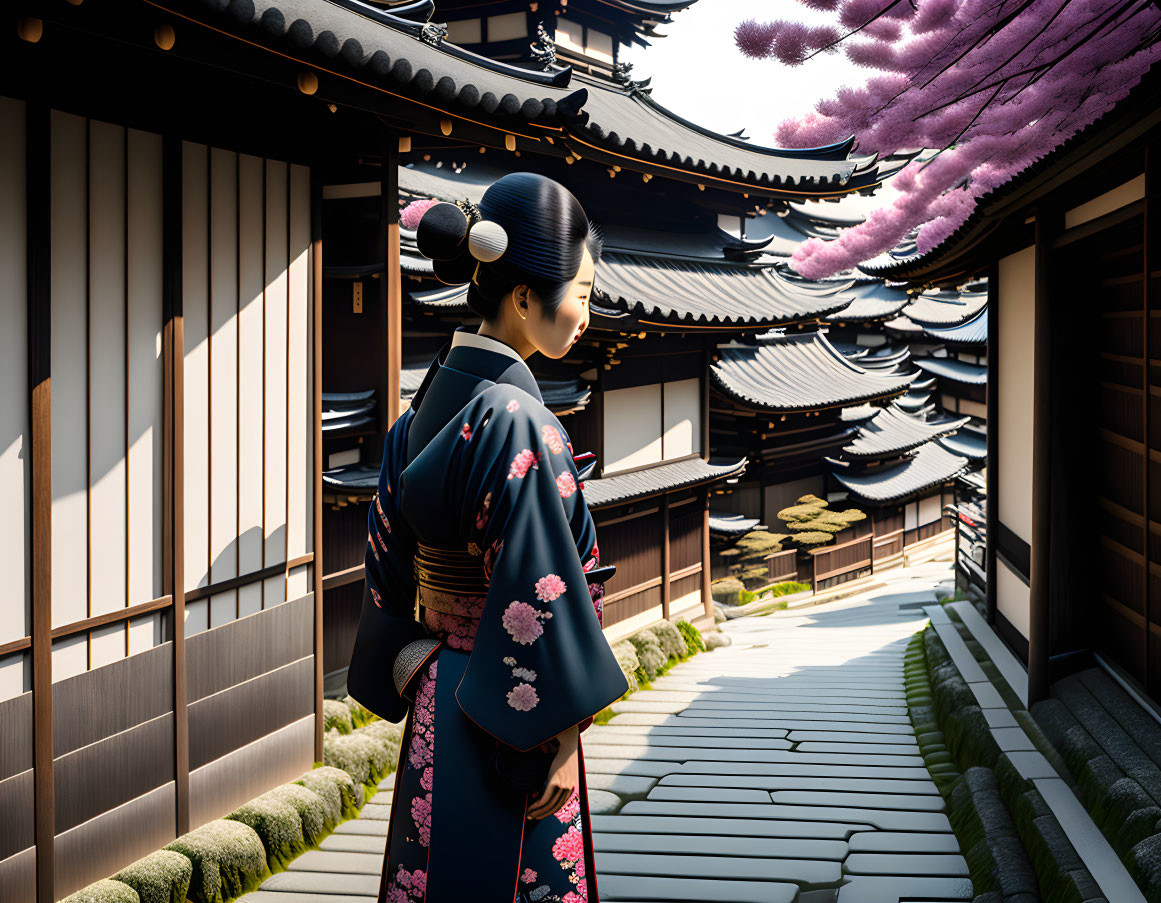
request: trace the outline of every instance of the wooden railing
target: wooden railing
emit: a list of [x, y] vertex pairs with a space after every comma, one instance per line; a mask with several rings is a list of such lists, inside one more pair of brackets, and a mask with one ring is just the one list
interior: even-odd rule
[[798, 552], [795, 548], [772, 553], [766, 558], [768, 569], [770, 583], [789, 581], [796, 581], [798, 577]]
[[949, 529], [953, 528], [954, 524], [949, 522], [950, 518], [945, 516], [939, 520], [910, 529], [905, 531], [903, 544], [905, 548], [935, 536]]
[[813, 583], [816, 593], [820, 587], [821, 581], [872, 566], [872, 558], [874, 537], [872, 533], [839, 545], [813, 550], [809, 553], [812, 559]]
[[904, 530], [900, 528], [879, 536], [874, 536], [873, 561], [878, 562], [902, 553], [904, 546]]

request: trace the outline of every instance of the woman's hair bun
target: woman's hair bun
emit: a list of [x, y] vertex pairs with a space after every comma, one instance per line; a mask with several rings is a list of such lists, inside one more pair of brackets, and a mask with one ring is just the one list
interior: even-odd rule
[[416, 238], [418, 250], [426, 257], [435, 261], [449, 261], [463, 256], [464, 242], [469, 230], [469, 221], [464, 211], [456, 204], [441, 202], [430, 207], [423, 215], [417, 227]]
[[482, 220], [471, 225], [468, 232], [468, 246], [472, 257], [481, 262], [490, 263], [500, 258], [508, 247], [508, 235], [504, 228], [497, 222], [486, 220]]

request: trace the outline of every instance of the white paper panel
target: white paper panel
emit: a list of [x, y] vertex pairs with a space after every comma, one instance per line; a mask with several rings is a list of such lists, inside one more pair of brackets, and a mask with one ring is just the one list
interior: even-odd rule
[[[88, 618], [88, 502], [87, 443], [88, 415], [87, 317], [86, 308], [88, 243], [85, 212], [87, 191], [86, 154], [86, 122], [81, 118], [54, 111], [51, 118], [51, 280], [52, 464], [52, 623], [54, 627]], [[25, 340], [23, 331], [15, 333], [23, 347]]]
[[209, 628], [209, 600], [205, 598], [186, 603], [185, 612], [185, 633], [186, 637], [192, 636]]
[[88, 635], [82, 634], [76, 636], [54, 641], [52, 645], [52, 681], [56, 682], [81, 673], [88, 670], [89, 646]]
[[163, 444], [162, 293], [162, 144], [160, 135], [132, 130], [128, 134], [129, 173], [128, 200], [128, 350], [129, 446], [128, 454], [129, 578], [128, 603], [133, 606], [162, 596], [162, 506]]
[[[210, 418], [211, 490], [210, 523], [211, 582], [217, 583], [237, 576], [238, 460], [238, 329], [237, 190], [237, 159], [234, 153], [214, 148], [211, 153], [211, 259]], [[227, 609], [232, 617], [236, 609], [236, 592], [231, 592], [211, 602], [211, 624], [216, 627]]]
[[10, 699], [31, 689], [31, 681], [28, 675], [29, 669], [26, 664], [26, 656], [23, 652], [0, 657], [0, 701]]
[[667, 460], [687, 455], [700, 450], [701, 428], [701, 384], [699, 379], [692, 378], [665, 383], [663, 387], [663, 458]]
[[999, 477], [1003, 487], [996, 500], [995, 513], [1003, 524], [1026, 542], [1032, 542], [1032, 492], [1033, 478], [1032, 433], [1034, 392], [1036, 388], [1033, 338], [1035, 327], [1035, 253], [1032, 247], [1000, 259], [998, 266], [998, 309], [988, 315], [997, 317], [999, 333], [1005, 338], [999, 344], [996, 376], [998, 381], [997, 405], [998, 419], [996, 434]]
[[162, 617], [160, 611], [133, 619], [128, 622], [128, 653], [131, 655], [146, 651], [163, 642], [162, 629], [161, 631]]
[[126, 657], [126, 623], [117, 623], [93, 630], [89, 633], [90, 645], [90, 654], [89, 665], [90, 669], [95, 669]]
[[260, 611], [263, 606], [263, 582], [257, 581], [239, 588], [237, 605], [238, 617], [243, 617]]
[[[288, 479], [287, 560], [304, 555], [310, 546], [313, 478], [310, 467], [313, 451], [310, 346], [308, 342], [311, 312], [310, 303], [310, 171], [305, 167], [295, 165], [290, 168], [290, 244], [288, 343]], [[288, 591], [289, 598], [296, 598], [304, 593]]]
[[[0, 599], [0, 644], [29, 635], [32, 629], [28, 618], [27, 545], [30, 505], [27, 462], [28, 398], [26, 339], [26, 265], [24, 103], [0, 97], [0, 233], [6, 239], [0, 243], [0, 320], [5, 326], [0, 332], [0, 573], [4, 574], [6, 591]], [[9, 663], [7, 673], [0, 667], [0, 699], [20, 694], [19, 668]]]
[[[239, 569], [243, 575], [261, 569], [263, 565], [263, 361], [264, 277], [263, 262], [264, 238], [263, 163], [259, 158], [239, 154], [239, 280], [240, 284], [238, 397]], [[248, 608], [240, 597], [239, 607]]]
[[208, 583], [209, 549], [209, 460], [208, 447], [209, 403], [207, 190], [207, 149], [203, 145], [183, 142], [183, 237], [184, 411], [184, 558], [185, 588], [189, 590]]
[[[287, 512], [287, 371], [288, 251], [288, 164], [276, 161], [266, 161], [266, 237], [265, 364], [265, 414], [264, 515], [265, 563], [269, 565], [285, 561], [287, 548], [286, 522]], [[268, 578], [264, 592], [264, 608], [285, 601], [285, 578]]]
[[237, 619], [238, 598], [236, 589], [227, 592], [216, 594], [210, 597], [209, 604], [209, 627], [216, 628]]
[[605, 391], [604, 396], [604, 460], [598, 461], [602, 475], [661, 461], [661, 396], [660, 383]]
[[89, 508], [89, 538], [91, 553], [90, 615], [97, 615], [125, 607], [127, 590], [126, 398], [126, 132], [123, 127], [90, 120], [89, 247], [89, 405], [90, 409]]
[[300, 565], [289, 572], [287, 576], [287, 599], [292, 600], [302, 597], [311, 591], [312, 571], [312, 565]]

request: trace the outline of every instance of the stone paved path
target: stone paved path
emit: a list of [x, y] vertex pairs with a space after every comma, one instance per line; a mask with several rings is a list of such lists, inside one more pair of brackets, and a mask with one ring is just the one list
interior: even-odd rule
[[[677, 666], [648, 689], [615, 706], [617, 718], [584, 734], [601, 899], [607, 903], [884, 903], [971, 900], [972, 884], [937, 790], [922, 763], [904, 701], [902, 658], [907, 638], [927, 621], [920, 605], [933, 602], [932, 587], [951, 576], [946, 565], [936, 564], [899, 572], [885, 589], [825, 605], [723, 624], [734, 644]], [[246, 898], [247, 903], [365, 903], [377, 894], [393, 777], [362, 813]]]

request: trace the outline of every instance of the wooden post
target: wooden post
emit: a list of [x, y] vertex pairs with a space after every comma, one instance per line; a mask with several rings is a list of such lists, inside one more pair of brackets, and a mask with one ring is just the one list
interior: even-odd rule
[[1028, 705], [1047, 698], [1049, 694], [1049, 633], [1051, 478], [1051, 358], [1053, 351], [1051, 314], [1052, 262], [1052, 242], [1061, 231], [1063, 218], [1059, 210], [1045, 206], [1037, 211], [1035, 228], [1034, 353], [1032, 532], [1030, 571], [1030, 592], [1028, 674]]
[[401, 405], [401, 334], [402, 324], [400, 231], [398, 197], [398, 158], [399, 136], [390, 134], [386, 137], [381, 176], [380, 215], [385, 226], [384, 273], [380, 292], [386, 314], [386, 355], [385, 406], [386, 418], [385, 429], [389, 429], [399, 416]]
[[999, 411], [998, 374], [998, 358], [1000, 303], [998, 266], [993, 263], [988, 275], [987, 371], [986, 398], [986, 432], [985, 547], [986, 623], [995, 625], [997, 609], [997, 555], [1000, 485], [998, 431]]
[[671, 569], [670, 542], [670, 525], [669, 498], [668, 494], [663, 494], [661, 511], [662, 525], [662, 554], [661, 558], [662, 596], [662, 614], [664, 619], [668, 620], [670, 615], [671, 591], [670, 573]]
[[164, 554], [166, 561], [163, 577], [167, 591], [173, 598], [171, 636], [173, 643], [175, 818], [175, 829], [178, 836], [190, 830], [188, 709], [187, 677], [184, 620], [184, 342], [182, 279], [183, 215], [182, 140], [171, 134], [163, 137], [163, 195], [162, 200], [163, 242], [163, 441], [169, 445], [164, 452]]
[[29, 101], [26, 107], [26, 245], [28, 376], [30, 437], [28, 450], [31, 485], [30, 561], [31, 579], [31, 648], [33, 727], [33, 789], [36, 891], [37, 903], [54, 903], [55, 788], [54, 784], [51, 611], [52, 532], [51, 445], [51, 266], [51, 113], [45, 105]]
[[324, 572], [322, 531], [322, 472], [324, 468], [322, 440], [322, 286], [323, 268], [322, 239], [322, 185], [316, 169], [311, 168], [311, 259], [312, 291], [311, 295], [312, 345], [313, 472], [312, 521], [314, 616], [314, 702], [316, 718], [314, 734], [314, 760], [323, 761], [324, 714], [323, 710], [324, 660], [323, 576]]
[[[711, 576], [711, 560], [709, 530], [710, 484], [706, 485], [705, 492], [702, 523], [702, 569], [701, 590], [704, 612], [712, 621], [714, 614], [712, 595], [710, 590]], [[714, 345], [712, 339], [705, 337], [703, 341], [703, 365], [701, 369], [701, 409], [702, 423], [700, 452], [703, 459], [708, 460], [710, 456], [709, 433], [709, 390], [710, 374]]]
[[702, 538], [702, 563], [701, 590], [703, 601], [703, 608], [706, 615], [712, 619], [714, 614], [713, 603], [710, 588], [710, 571], [711, 567], [709, 533], [709, 510], [710, 488], [706, 485], [703, 507]]

